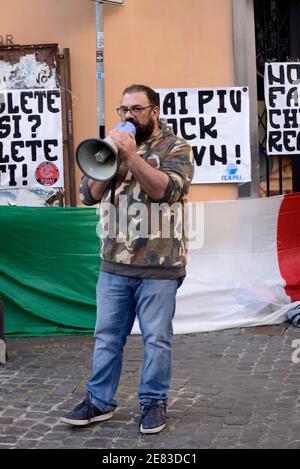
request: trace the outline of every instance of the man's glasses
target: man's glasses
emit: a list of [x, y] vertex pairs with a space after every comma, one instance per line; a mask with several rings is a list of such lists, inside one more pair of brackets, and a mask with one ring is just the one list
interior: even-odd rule
[[116, 109], [120, 117], [124, 117], [129, 111], [133, 116], [140, 116], [142, 111], [145, 109], [154, 107], [153, 105], [143, 106], [135, 105], [130, 107], [122, 106]]

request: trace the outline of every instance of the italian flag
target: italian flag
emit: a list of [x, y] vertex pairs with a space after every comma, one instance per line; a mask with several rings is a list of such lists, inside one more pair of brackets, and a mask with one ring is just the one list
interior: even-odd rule
[[300, 303], [300, 194], [257, 199], [241, 199], [236, 201], [204, 202], [202, 226], [197, 228], [203, 229], [203, 245], [188, 252], [187, 276], [177, 295], [177, 306], [174, 321], [174, 333], [183, 333], [209, 331], [237, 327], [277, 324], [287, 321], [287, 311]]

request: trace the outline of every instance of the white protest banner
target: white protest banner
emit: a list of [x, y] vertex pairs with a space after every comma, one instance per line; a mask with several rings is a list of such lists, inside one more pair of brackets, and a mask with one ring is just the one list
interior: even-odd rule
[[0, 189], [7, 189], [53, 187], [64, 187], [63, 162], [63, 147], [61, 101], [61, 93], [58, 89], [0, 90]]
[[300, 62], [290, 63], [284, 63], [274, 62], [265, 64], [265, 98], [267, 113], [267, 154], [274, 155], [300, 154], [300, 118], [299, 114], [300, 110], [299, 101], [300, 67]]
[[219, 183], [246, 182], [251, 180], [250, 136], [249, 131], [249, 93], [247, 87], [220, 88], [202, 89], [195, 88], [185, 89], [157, 89], [160, 101], [160, 116], [166, 119], [172, 125], [175, 134], [184, 138], [192, 147], [195, 159], [195, 174], [192, 183]]

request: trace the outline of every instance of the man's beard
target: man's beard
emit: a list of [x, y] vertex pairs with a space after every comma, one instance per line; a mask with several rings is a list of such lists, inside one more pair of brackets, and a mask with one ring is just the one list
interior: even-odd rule
[[135, 134], [136, 143], [139, 144], [146, 141], [152, 135], [154, 128], [154, 121], [151, 117], [147, 125], [142, 125], [134, 120], [133, 118], [126, 119], [135, 125], [136, 129], [136, 136]]

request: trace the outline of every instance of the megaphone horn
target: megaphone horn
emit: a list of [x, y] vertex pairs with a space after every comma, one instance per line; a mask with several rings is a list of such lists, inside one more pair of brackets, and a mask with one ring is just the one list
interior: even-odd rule
[[[80, 142], [76, 150], [76, 161], [80, 169], [87, 177], [100, 182], [108, 181], [114, 178], [118, 171], [120, 162], [119, 163], [118, 150], [112, 139], [109, 136], [104, 139], [92, 138], [86, 139]], [[136, 129], [133, 123], [129, 121], [121, 122], [113, 129], [121, 131], [129, 132], [135, 135], [136, 133]]]

